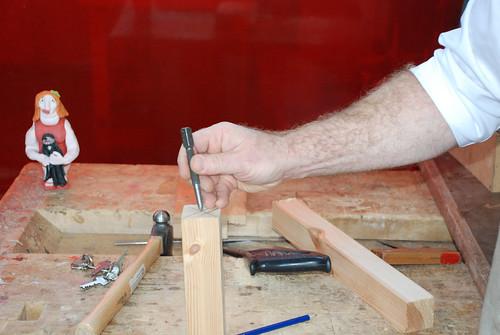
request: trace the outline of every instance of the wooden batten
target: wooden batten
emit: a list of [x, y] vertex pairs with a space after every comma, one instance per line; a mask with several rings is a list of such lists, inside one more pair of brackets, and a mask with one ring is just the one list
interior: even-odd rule
[[389, 264], [394, 265], [423, 264], [455, 264], [461, 261], [460, 253], [447, 248], [397, 248], [395, 249], [375, 248], [370, 250], [379, 257]]
[[433, 327], [434, 299], [432, 295], [364, 247], [309, 208], [304, 202], [298, 199], [276, 201], [273, 205], [273, 228], [297, 248], [321, 252], [330, 256], [335, 277], [360, 296], [366, 302], [381, 314], [402, 332], [413, 332]]
[[500, 192], [500, 134], [497, 132], [487, 140], [483, 142], [474, 144], [466, 147], [456, 148], [450, 151], [450, 154], [454, 157], [486, 187], [493, 192]]
[[189, 335], [219, 335], [225, 333], [224, 292], [223, 278], [220, 209], [200, 211], [196, 205], [185, 205], [181, 218], [183, 253], [186, 308], [186, 322]]
[[474, 236], [465, 218], [448, 188], [434, 160], [423, 161], [420, 165], [420, 170], [426, 181], [438, 207], [445, 221], [457, 248], [460, 252], [481, 295], [484, 299], [490, 270], [490, 265], [477, 241]]

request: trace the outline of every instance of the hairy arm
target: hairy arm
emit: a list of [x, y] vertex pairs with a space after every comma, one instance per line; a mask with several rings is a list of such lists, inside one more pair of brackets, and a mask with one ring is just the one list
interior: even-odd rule
[[450, 129], [432, 101], [412, 73], [403, 71], [396, 74], [366, 96], [343, 111], [325, 116], [318, 120], [288, 132], [284, 137], [290, 151], [288, 164], [285, 168], [284, 178], [296, 178], [317, 175], [322, 175], [361, 171], [393, 167], [413, 163], [434, 157], [458, 145]]
[[[285, 132], [265, 132], [228, 123], [221, 123], [193, 133], [196, 154], [191, 161], [191, 168], [200, 175], [205, 204], [208, 208], [226, 206], [231, 192], [237, 188], [245, 191], [254, 192], [269, 188], [286, 179], [362, 171], [399, 166], [416, 162], [436, 156], [456, 146], [456, 141], [451, 131], [432, 101], [411, 72], [403, 71], [396, 74], [366, 96], [343, 111], [332, 113], [306, 125]], [[185, 153], [182, 147], [177, 158], [182, 178], [189, 179], [189, 170]]]

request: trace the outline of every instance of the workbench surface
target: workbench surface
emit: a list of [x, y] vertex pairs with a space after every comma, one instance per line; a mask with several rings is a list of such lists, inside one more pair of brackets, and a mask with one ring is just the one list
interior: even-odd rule
[[[118, 258], [124, 247], [113, 246], [112, 240], [147, 238], [152, 225], [151, 216], [156, 209], [164, 209], [174, 214], [176, 206], [191, 199], [180, 191], [183, 187], [174, 166], [73, 164], [69, 173], [70, 189], [46, 192], [41, 187], [41, 170], [38, 164], [31, 163], [26, 166], [0, 202], [0, 334], [19, 334], [23, 333], [62, 334], [71, 333], [73, 328], [94, 308], [108, 287], [94, 287], [82, 293], [78, 285], [89, 281], [86, 272], [70, 269], [70, 256], [79, 256], [84, 253], [93, 254], [95, 261]], [[452, 246], [443, 221], [419, 172], [411, 170], [394, 170], [351, 175], [290, 181], [269, 192], [252, 195], [239, 196], [226, 215], [226, 236], [278, 236], [270, 229], [271, 201], [299, 195], [317, 212], [356, 238], [378, 239], [382, 238], [432, 240]], [[310, 321], [286, 328], [274, 334], [398, 334], [397, 330], [359, 297], [330, 275], [322, 273], [292, 274], [258, 274], [252, 277], [242, 260], [224, 256], [226, 324], [228, 334], [235, 334], [306, 314], [312, 316]], [[110, 334], [186, 334], [182, 257], [176, 256], [159, 258], [145, 276], [132, 296], [103, 332]], [[465, 264], [401, 266], [396, 268], [435, 296], [435, 316], [434, 327], [420, 334], [477, 334], [481, 305], [481, 299]], [[125, 260], [125, 268], [143, 247], [134, 245]], [[368, 247], [377, 241], [360, 241]], [[429, 229], [413, 228], [421, 224]], [[363, 232], [357, 229], [356, 224], [365, 228]]]
[[[235, 334], [306, 314], [312, 316], [310, 321], [275, 332], [281, 334], [400, 334], [397, 330], [359, 297], [330, 275], [323, 273], [292, 274], [288, 275], [258, 273], [252, 277], [243, 260], [224, 256], [225, 303], [227, 334]], [[88, 314], [108, 289], [100, 286], [81, 292], [79, 285], [88, 281], [87, 273], [70, 269], [70, 261], [67, 255], [13, 254], [2, 260], [0, 295], [0, 320], [7, 321], [2, 334], [30, 333], [65, 334]], [[105, 334], [186, 334], [182, 256], [161, 258], [152, 266], [128, 301], [104, 331]], [[480, 298], [464, 264], [447, 265], [404, 266], [397, 268], [435, 296], [435, 327], [420, 334], [476, 334], [480, 311]], [[18, 320], [23, 308], [28, 308], [40, 304], [41, 314], [38, 320]], [[119, 257], [95, 255], [96, 261]], [[135, 256], [128, 256], [125, 265], [133, 260]]]

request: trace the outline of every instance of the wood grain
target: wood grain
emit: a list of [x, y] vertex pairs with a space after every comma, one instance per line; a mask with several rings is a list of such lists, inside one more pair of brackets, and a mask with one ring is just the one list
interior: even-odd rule
[[370, 305], [378, 311], [402, 332], [408, 332], [419, 331], [433, 326], [434, 300], [432, 295], [389, 265], [310, 209], [303, 201], [296, 199], [276, 201], [273, 206], [273, 228], [286, 238], [291, 244], [300, 249], [313, 250], [329, 255], [332, 261], [332, 266], [334, 274], [341, 282], [358, 294]]
[[182, 235], [186, 308], [186, 315], [188, 335], [220, 335], [225, 333], [224, 290], [222, 260], [222, 247], [220, 213], [220, 209], [200, 211], [196, 205], [186, 205], [183, 210], [181, 223], [182, 227]]

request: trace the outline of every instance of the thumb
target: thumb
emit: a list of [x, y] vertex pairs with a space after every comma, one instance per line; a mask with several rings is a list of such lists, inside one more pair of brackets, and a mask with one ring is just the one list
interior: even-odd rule
[[214, 175], [229, 174], [233, 175], [237, 173], [237, 166], [235, 166], [234, 161], [230, 159], [231, 154], [223, 153], [215, 153], [213, 154], [197, 154], [192, 157], [190, 165], [192, 170], [196, 173], [202, 175]]

